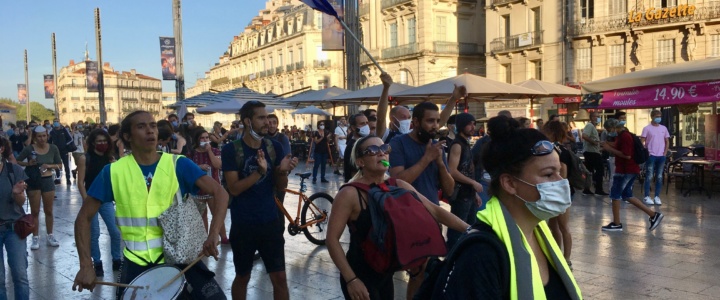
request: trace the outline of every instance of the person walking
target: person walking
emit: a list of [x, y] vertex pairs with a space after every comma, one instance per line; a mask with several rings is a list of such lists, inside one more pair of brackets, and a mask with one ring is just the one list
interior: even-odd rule
[[335, 169], [334, 174], [338, 175], [342, 175], [339, 170], [344, 161], [344, 156], [345, 150], [347, 146], [348, 133], [347, 120], [345, 116], [341, 116], [338, 121], [337, 126], [334, 131], [336, 150], [338, 151], [339, 157], [338, 163], [335, 164]]
[[284, 232], [284, 223], [278, 212], [274, 197], [274, 190], [284, 190], [287, 186], [289, 172], [294, 169], [298, 161], [289, 154], [284, 153], [281, 145], [275, 141], [265, 138], [269, 127], [266, 105], [258, 101], [248, 101], [240, 110], [241, 120], [245, 127], [246, 132], [241, 139], [222, 147], [222, 164], [228, 190], [234, 198], [230, 206], [232, 223], [230, 233], [230, 240], [233, 253], [233, 261], [235, 268], [235, 277], [232, 284], [233, 299], [246, 299], [256, 250], [261, 256], [268, 274], [272, 283], [274, 299], [289, 299], [289, 293], [285, 271]]
[[487, 204], [485, 209], [477, 213], [477, 223], [468, 230], [468, 235], [479, 236], [477, 242], [468, 242], [466, 247], [457, 249], [455, 262], [442, 268], [431, 299], [582, 299], [581, 290], [551, 233], [546, 221], [564, 212], [571, 203], [569, 182], [560, 176], [561, 164], [555, 146], [540, 131], [533, 129], [519, 129], [520, 124], [516, 120], [503, 116], [490, 118], [487, 129], [492, 138], [482, 154], [483, 165], [491, 176], [491, 189], [494, 195]]
[[13, 227], [15, 222], [25, 214], [23, 207], [26, 200], [25, 193], [27, 176], [21, 167], [16, 164], [9, 162], [9, 158], [13, 155], [10, 143], [7, 139], [0, 137], [0, 299], [8, 299], [8, 289], [6, 285], [6, 278], [4, 253], [7, 253], [7, 263], [9, 267], [16, 300], [29, 300], [30, 291], [27, 270], [28, 266], [26, 238], [18, 236]]
[[[146, 270], [165, 263], [162, 243], [164, 232], [157, 219], [162, 213], [170, 207], [178, 192], [182, 195], [197, 193], [198, 189], [213, 196], [215, 203], [209, 206], [215, 210], [209, 234], [199, 255], [218, 257], [217, 247], [220, 224], [224, 220], [228, 196], [224, 189], [189, 159], [181, 156], [157, 152], [157, 124], [152, 114], [146, 111], [136, 111], [123, 118], [119, 135], [122, 141], [131, 153], [114, 163], [104, 166], [90, 187], [75, 221], [75, 238], [80, 266], [73, 283], [73, 289], [81, 292], [85, 289], [92, 290], [95, 286], [96, 277], [90, 252], [90, 223], [102, 204], [116, 202], [116, 218], [126, 247], [123, 252], [124, 257], [118, 283], [128, 284]], [[208, 270], [204, 262], [200, 261], [184, 274], [188, 284], [185, 296], [195, 299], [226, 299], [223, 291], [214, 278], [214, 273]], [[122, 295], [124, 288], [117, 288], [117, 297]], [[145, 222], [135, 222], [139, 219]]]
[[[645, 212], [649, 217], [649, 230], [653, 230], [657, 228], [665, 216], [659, 212], [655, 212], [646, 206], [637, 198], [633, 197], [633, 184], [635, 180], [640, 172], [640, 168], [634, 160], [634, 144], [632, 135], [622, 123], [612, 120], [613, 133], [617, 133], [617, 137], [615, 142], [606, 142], [601, 145], [603, 149], [615, 155], [615, 160], [616, 170], [613, 179], [611, 194], [613, 219], [608, 225], [602, 226], [602, 231], [623, 231], [623, 225], [620, 221], [620, 200], [624, 200]], [[612, 122], [610, 120], [605, 122]]]
[[[644, 127], [640, 136], [649, 152], [649, 157], [645, 165], [646, 168], [644, 186], [644, 203], [647, 205], [663, 205], [659, 196], [662, 189], [663, 172], [664, 172], [666, 157], [669, 147], [669, 133], [666, 127], [660, 123], [662, 120], [662, 113], [658, 110], [651, 110], [651, 124]], [[651, 181], [655, 180], [654, 193], [654, 198], [650, 198]]]
[[[356, 187], [343, 186], [338, 193], [333, 204], [328, 226], [327, 243], [328, 251], [334, 263], [340, 272], [340, 283], [343, 294], [346, 299], [392, 299], [394, 295], [393, 272], [382, 274], [375, 271], [364, 257], [362, 244], [373, 225], [368, 201], [374, 201], [367, 192]], [[353, 163], [359, 171], [351, 181], [357, 183], [368, 185], [383, 183], [388, 179], [386, 175], [388, 168], [380, 162], [387, 160], [391, 149], [388, 144], [384, 144], [381, 138], [371, 135], [359, 139], [355, 144], [351, 154]], [[435, 220], [457, 231], [463, 231], [469, 226], [464, 222], [444, 209], [434, 204], [407, 182], [397, 179], [397, 186], [406, 190], [414, 192], [427, 210]], [[350, 229], [350, 244], [349, 249], [346, 254], [339, 241], [347, 225]], [[422, 270], [410, 270], [412, 274]]]
[[607, 196], [608, 194], [603, 190], [604, 164], [601, 151], [599, 134], [596, 127], [600, 122], [601, 120], [597, 112], [590, 112], [590, 122], [587, 123], [583, 130], [582, 136], [585, 161], [585, 165], [592, 174], [592, 181], [594, 182], [595, 192], [590, 191], [591, 181], [589, 175], [586, 181], [586, 187], [583, 192], [584, 195], [596, 195]]
[[328, 141], [329, 131], [325, 130], [325, 122], [321, 120], [318, 124], [318, 130], [314, 132], [313, 136], [313, 140], [315, 145], [313, 152], [315, 153], [313, 155], [314, 161], [312, 183], [316, 183], [318, 170], [320, 168], [321, 182], [324, 183], [330, 182], [325, 178], [327, 161], [329, 154], [328, 150], [329, 148]]
[[[475, 164], [473, 160], [473, 154], [470, 146], [469, 141], [475, 129], [475, 118], [470, 114], [466, 113], [462, 113], [455, 116], [455, 121], [456, 135], [450, 147], [450, 151], [448, 155], [448, 168], [452, 177], [455, 182], [455, 188], [452, 195], [448, 198], [451, 208], [450, 212], [468, 224], [474, 224], [476, 218], [475, 216], [477, 209], [482, 203], [479, 193], [483, 192], [483, 187], [479, 182], [474, 180], [475, 172]], [[447, 245], [449, 250], [465, 230], [457, 231], [452, 229], [448, 229], [447, 236]]]
[[[95, 129], [90, 134], [87, 140], [88, 150], [82, 159], [85, 163], [78, 166], [77, 185], [83, 200], [87, 198], [87, 188], [92, 186], [93, 183], [105, 166], [116, 161], [115, 153], [116, 149], [113, 147], [110, 135], [102, 129]], [[99, 214], [103, 218], [110, 237], [110, 247], [112, 259], [112, 270], [116, 271], [120, 269], [122, 256], [121, 241], [121, 234], [117, 225], [115, 215], [116, 214], [115, 207], [113, 202], [107, 202], [100, 205], [98, 212], [93, 217], [90, 225], [91, 235], [91, 255], [96, 276], [103, 277], [104, 273], [99, 242], [100, 233]]]
[[[211, 139], [209, 133], [205, 130], [200, 128], [195, 131], [193, 150], [192, 148], [189, 158], [218, 183], [220, 183], [219, 173], [222, 166], [220, 155], [221, 155], [220, 150], [211, 146]], [[200, 201], [199, 206], [206, 232], [208, 229], [208, 220], [207, 207], [209, 195], [201, 193], [195, 198]], [[224, 244], [230, 244], [229, 243], [224, 222], [222, 221], [220, 233], [221, 243]], [[209, 201], [210, 203], [214, 203], [214, 201]], [[211, 211], [215, 211], [212, 207]]]
[[[54, 247], [58, 247], [59, 243], [53, 234], [54, 221], [53, 208], [53, 202], [55, 197], [54, 170], [62, 169], [62, 163], [61, 154], [58, 148], [54, 145], [48, 143], [48, 134], [46, 128], [41, 126], [36, 126], [32, 134], [32, 144], [24, 148], [17, 159], [19, 165], [26, 167], [24, 172], [28, 175], [27, 186], [27, 194], [29, 199], [31, 210], [35, 224], [31, 246], [31, 250], [35, 250], [39, 249], [39, 213], [42, 199], [42, 204], [45, 218], [47, 237], [47, 245]], [[21, 162], [26, 159], [29, 161]]]
[[69, 160], [69, 147], [68, 145], [73, 143], [72, 137], [69, 131], [61, 125], [58, 119], [54, 119], [52, 126], [52, 129], [49, 133], [49, 138], [50, 142], [58, 148], [64, 169], [60, 168], [55, 169], [56, 177], [55, 184], [61, 184], [61, 170], [64, 170], [67, 186], [71, 185], [70, 175]]
[[83, 126], [78, 124], [72, 124], [72, 135], [73, 143], [75, 144], [76, 150], [72, 152], [73, 159], [76, 169], [72, 170], [72, 175], [75, 180], [76, 178], [76, 184], [80, 183], [77, 179], [77, 173], [79, 168], [84, 167], [85, 161], [85, 135], [83, 132]]

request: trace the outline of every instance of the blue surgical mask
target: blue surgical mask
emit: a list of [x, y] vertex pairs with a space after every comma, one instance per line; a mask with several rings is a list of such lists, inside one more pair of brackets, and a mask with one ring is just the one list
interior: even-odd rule
[[596, 119], [596, 123], [600, 124], [601, 122], [601, 117], [599, 117]]
[[658, 124], [661, 123], [662, 119], [661, 117], [657, 117], [653, 119], [653, 122]]
[[607, 135], [610, 137], [617, 137], [618, 133], [616, 132], [609, 132]]
[[531, 203], [517, 195], [514, 196], [521, 199], [532, 214], [540, 220], [548, 220], [565, 212], [571, 206], [571, 198], [570, 185], [568, 179], [563, 179], [558, 181], [536, 184], [531, 184], [516, 177], [516, 179], [530, 186], [536, 187], [540, 195], [540, 199]]
[[54, 122], [53, 125], [55, 127], [60, 127], [60, 123], [58, 122]]
[[77, 128], [77, 130], [83, 130], [83, 126], [82, 125], [78, 125]]
[[177, 140], [177, 135], [176, 134], [172, 134], [171, 138], [174, 140]]
[[622, 120], [621, 121], [620, 119], [619, 124], [624, 126], [625, 124], [626, 126], [626, 121]]
[[178, 122], [176, 121], [172, 121], [171, 123], [173, 127], [178, 127]]
[[10, 136], [14, 135], [14, 130], [12, 129], [8, 129], [10, 130], [6, 130], [8, 131], [6, 132], [8, 136]]

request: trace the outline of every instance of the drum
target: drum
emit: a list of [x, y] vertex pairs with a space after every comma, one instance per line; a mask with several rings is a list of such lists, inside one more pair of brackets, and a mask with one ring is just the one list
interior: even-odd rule
[[149, 269], [142, 273], [131, 282], [129, 285], [145, 287], [143, 288], [127, 288], [123, 291], [122, 300], [129, 300], [156, 299], [165, 299], [172, 300], [177, 298], [182, 292], [186, 282], [184, 275], [178, 278], [167, 287], [161, 290], [157, 290], [182, 271], [174, 266], [161, 265]]

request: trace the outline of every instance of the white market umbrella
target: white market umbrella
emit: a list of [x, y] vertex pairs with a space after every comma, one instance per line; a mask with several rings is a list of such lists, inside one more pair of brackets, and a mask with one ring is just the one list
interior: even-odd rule
[[288, 98], [284, 99], [283, 102], [290, 103], [295, 105], [306, 104], [319, 104], [322, 108], [326, 104], [331, 104], [335, 107], [337, 101], [333, 101], [332, 98], [351, 92], [348, 90], [344, 89], [333, 86], [322, 90], [312, 90], [304, 92]]
[[451, 97], [455, 85], [459, 86], [464, 85], [467, 90], [469, 98], [492, 100], [520, 99], [540, 95], [546, 95], [545, 93], [522, 87], [490, 79], [480, 76], [466, 73], [464, 74], [430, 83], [414, 88], [409, 89], [396, 93], [391, 93], [390, 96], [398, 98], [419, 98], [426, 100]]
[[[221, 113], [224, 114], [237, 114], [244, 104], [245, 105], [247, 102], [255, 100], [249, 100], [231, 99], [233, 100], [219, 102], [197, 109], [196, 112], [203, 114]], [[284, 105], [278, 102], [261, 101], [266, 105], [266, 110], [269, 114], [274, 111], [274, 109], [290, 108], [290, 106]]]
[[297, 111], [292, 112], [293, 115], [300, 115], [304, 114], [313, 115], [332, 116], [333, 115], [315, 106], [309, 106], [304, 108], [296, 110]]
[[[377, 102], [382, 94], [383, 86], [382, 84], [369, 87], [355, 91], [349, 92], [333, 98], [329, 101], [335, 101], [338, 103], [346, 103], [357, 102], [361, 103], [369, 101]], [[397, 83], [393, 83], [389, 89], [389, 95], [391, 94], [398, 93], [414, 87], [411, 86]]]
[[530, 100], [530, 109], [531, 115], [533, 112], [533, 99], [540, 97], [567, 97], [580, 96], [582, 92], [578, 89], [554, 83], [547, 82], [535, 79], [531, 79], [515, 84], [515, 85], [541, 92], [546, 94], [542, 96], [534, 95], [529, 96]]

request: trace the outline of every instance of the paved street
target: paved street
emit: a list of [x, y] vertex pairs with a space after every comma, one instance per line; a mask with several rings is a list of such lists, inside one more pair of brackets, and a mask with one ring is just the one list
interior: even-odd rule
[[[572, 208], [571, 227], [574, 242], [572, 258], [575, 275], [586, 299], [716, 299], [720, 291], [720, 248], [718, 244], [720, 233], [720, 193], [716, 193], [711, 200], [695, 191], [690, 197], [679, 196], [672, 186], [668, 195], [662, 194], [663, 205], [659, 207], [666, 216], [661, 226], [653, 232], [649, 232], [647, 217], [629, 204], [624, 204], [621, 213], [625, 231], [616, 233], [602, 233], [599, 226], [608, 223], [611, 217], [609, 199], [576, 194]], [[45, 239], [43, 213], [40, 219], [41, 248], [29, 254], [29, 274], [32, 299], [113, 299], [114, 287], [100, 286], [93, 292], [76, 293], [71, 290], [72, 282], [78, 269], [77, 253], [74, 246], [73, 223], [81, 204], [77, 187], [61, 185], [56, 188], [58, 198], [55, 202], [55, 233], [62, 246], [58, 248], [48, 248]], [[338, 279], [339, 273], [333, 264], [325, 248], [313, 245], [301, 234], [292, 237], [286, 233], [286, 267], [292, 299], [342, 299]], [[221, 260], [208, 262], [210, 269], [216, 272], [218, 281], [229, 297], [234, 273], [231, 247], [222, 245]], [[250, 299], [272, 299], [272, 287], [261, 262], [256, 260], [248, 294]], [[101, 242], [106, 275], [102, 280], [111, 281], [117, 274], [111, 276], [109, 240], [105, 226], [101, 225]], [[340, 185], [340, 176], [328, 175], [329, 184], [311, 184], [308, 195], [318, 191], [326, 191], [334, 195]], [[395, 276], [396, 299], [404, 299], [407, 276], [401, 272]], [[288, 196], [285, 205], [293, 215], [296, 210], [297, 200]], [[297, 189], [300, 182], [293, 175], [290, 188]], [[11, 291], [12, 282], [8, 272], [6, 284]], [[636, 183], [635, 196], [640, 195], [641, 188]], [[347, 248], [348, 240], [345, 236], [343, 245]], [[225, 224], [230, 228], [229, 214]]]

